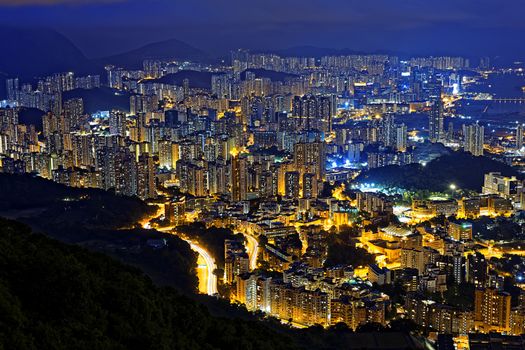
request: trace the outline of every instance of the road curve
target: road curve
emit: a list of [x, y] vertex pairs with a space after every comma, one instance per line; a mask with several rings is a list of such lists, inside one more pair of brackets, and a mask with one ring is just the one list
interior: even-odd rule
[[217, 266], [214, 260], [205, 249], [194, 243], [188, 240], [186, 240], [190, 245], [191, 249], [197, 252], [204, 260], [206, 265], [207, 273], [207, 278], [208, 280], [206, 284], [207, 286], [207, 295], [213, 295], [217, 294], [217, 278], [214, 272], [217, 268]]
[[247, 242], [246, 247], [248, 252], [250, 263], [250, 269], [252, 270], [256, 269], [257, 265], [257, 259], [259, 247], [258, 240], [254, 237], [248, 234], [244, 234], [244, 235], [247, 240]]
[[214, 295], [218, 293], [217, 286], [217, 276], [213, 273], [217, 268], [215, 261], [211, 256], [206, 250], [190, 240], [186, 239], [177, 233], [174, 226], [169, 226], [171, 227], [167, 227], [156, 229], [159, 231], [165, 232], [169, 232], [176, 235], [185, 241], [190, 245], [191, 249], [198, 253], [204, 260], [206, 265], [207, 272], [206, 274], [208, 279], [206, 283], [207, 288], [206, 294], [210, 295]]

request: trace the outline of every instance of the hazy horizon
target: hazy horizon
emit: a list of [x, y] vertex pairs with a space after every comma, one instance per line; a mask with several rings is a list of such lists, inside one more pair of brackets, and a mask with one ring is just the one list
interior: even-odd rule
[[518, 39], [525, 36], [525, 25], [521, 18], [525, 5], [522, 1], [512, 0], [501, 6], [495, 6], [493, 1], [485, 0], [479, 1], [461, 0], [429, 1], [409, 0], [401, 2], [386, 0], [375, 0], [366, 2], [331, 0], [320, 3], [314, 0], [300, 1], [296, 0], [255, 2], [249, 6], [239, 0], [226, 2], [206, 0], [198, 0], [184, 3], [161, 0], [142, 1], [134, 0], [26, 0], [20, 1], [0, 0], [0, 20], [4, 25], [46, 27], [55, 29], [67, 37], [91, 59], [122, 52], [153, 42], [174, 38], [218, 56], [234, 48], [280, 49], [298, 46], [309, 46], [370, 52], [381, 51], [393, 51], [417, 55], [446, 54], [469, 56], [502, 56], [514, 59], [525, 58], [525, 49]]

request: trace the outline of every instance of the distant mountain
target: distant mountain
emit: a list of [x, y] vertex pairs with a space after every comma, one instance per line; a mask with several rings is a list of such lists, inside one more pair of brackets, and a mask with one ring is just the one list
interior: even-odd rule
[[308, 57], [319, 58], [323, 56], [350, 55], [359, 55], [378, 54], [400, 56], [400, 57], [411, 56], [406, 53], [402, 52], [397, 52], [385, 50], [367, 51], [356, 50], [348, 48], [337, 49], [333, 48], [326, 48], [311, 46], [296, 46], [288, 48], [272, 50], [268, 51], [269, 50], [261, 51], [262, 52], [270, 52], [281, 56], [288, 57]]
[[39, 28], [28, 29], [22, 28], [0, 27], [0, 49], [2, 53], [0, 56], [0, 76], [17, 76], [23, 79], [28, 80], [35, 77], [57, 72], [69, 71], [84, 72], [92, 68], [88, 59], [84, 55], [71, 41], [61, 34], [51, 29]]
[[298, 77], [298, 76], [293, 74], [263, 69], [247, 69], [241, 73], [241, 79], [245, 80], [246, 76], [246, 73], [249, 72], [254, 73], [256, 78], [267, 78], [273, 81], [285, 81], [285, 80]]
[[133, 69], [141, 68], [143, 60], [148, 59], [171, 59], [171, 58], [183, 60], [199, 61], [208, 60], [209, 58], [206, 53], [179, 40], [173, 39], [154, 43], [127, 52], [95, 60], [95, 62], [100, 65], [111, 64]]
[[39, 109], [33, 108], [22, 108], [19, 112], [19, 122], [20, 124], [29, 125], [33, 125], [35, 126], [37, 130], [42, 130], [42, 116], [46, 114], [45, 112]]
[[64, 101], [73, 98], [82, 98], [84, 102], [84, 112], [91, 114], [100, 111], [105, 111], [115, 109], [128, 112], [130, 107], [129, 94], [117, 91], [106, 87], [88, 90], [84, 89], [77, 89], [65, 92], [62, 97]]
[[155, 82], [160, 83], [172, 85], [182, 86], [184, 80], [187, 79], [189, 80], [189, 86], [192, 88], [211, 89], [211, 78], [213, 74], [221, 74], [219, 73], [215, 73], [198, 71], [190, 70], [183, 70], [176, 73], [166, 75], [161, 78], [154, 80]]
[[296, 47], [285, 48], [287, 49], [274, 50], [273, 52], [281, 56], [290, 57], [313, 57], [317, 58], [323, 56], [329, 55], [350, 54], [358, 54], [363, 53], [354, 50], [348, 49], [343, 49], [323, 48], [311, 46], [294, 46]]
[[133, 69], [142, 67], [142, 61], [149, 58], [154, 59], [172, 58], [182, 60], [202, 61], [210, 59], [206, 53], [183, 42], [173, 39], [154, 43], [126, 52], [113, 56], [92, 60], [86, 57], [73, 42], [55, 30], [43, 28], [25, 28], [0, 26], [0, 99], [5, 95], [5, 79], [12, 77], [18, 77], [25, 81], [31, 81], [35, 78], [59, 72], [73, 71], [78, 74], [103, 74], [103, 65], [112, 64]]

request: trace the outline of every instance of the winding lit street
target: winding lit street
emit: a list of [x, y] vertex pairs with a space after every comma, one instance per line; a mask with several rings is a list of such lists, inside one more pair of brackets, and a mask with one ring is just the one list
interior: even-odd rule
[[[199, 292], [205, 293], [209, 295], [213, 295], [217, 294], [217, 276], [212, 272], [217, 268], [216, 264], [214, 260], [205, 249], [194, 243], [188, 240], [186, 240], [190, 245], [191, 249], [195, 251], [199, 254], [199, 262], [203, 261], [204, 265], [199, 263], [198, 269], [205, 269], [201, 274], [200, 270], [198, 274], [199, 280]], [[201, 279], [203, 279], [207, 282], [201, 283]], [[206, 287], [201, 289], [201, 285]]]
[[254, 237], [248, 234], [243, 234], [246, 239], [246, 247], [250, 262], [250, 269], [253, 270], [257, 267], [257, 258], [259, 249], [259, 245], [258, 240]]
[[206, 294], [211, 295], [217, 294], [217, 276], [213, 273], [217, 266], [212, 256], [203, 248], [196, 243], [189, 240], [177, 234], [176, 230], [174, 230], [174, 226], [168, 226], [170, 227], [159, 228], [156, 230], [163, 232], [174, 234], [185, 241], [190, 245], [191, 249], [199, 254], [197, 270], [197, 274], [199, 281], [199, 292]]

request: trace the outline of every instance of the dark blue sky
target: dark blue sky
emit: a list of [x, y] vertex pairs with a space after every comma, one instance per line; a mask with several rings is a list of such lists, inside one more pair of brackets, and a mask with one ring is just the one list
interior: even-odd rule
[[335, 48], [347, 48], [364, 51], [391, 51], [422, 54], [500, 55], [516, 58], [525, 57], [525, 0], [280, 0], [40, 0], [0, 0], [0, 24], [44, 26], [55, 28], [70, 38], [90, 57], [101, 56], [133, 48], [146, 43], [175, 37], [207, 51], [221, 53], [235, 47], [264, 48], [281, 48], [306, 45]]

